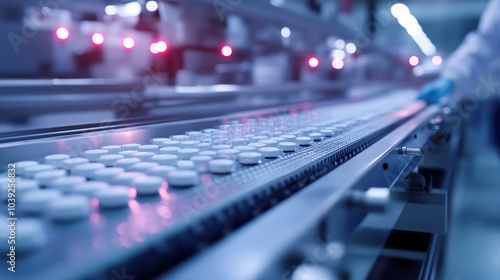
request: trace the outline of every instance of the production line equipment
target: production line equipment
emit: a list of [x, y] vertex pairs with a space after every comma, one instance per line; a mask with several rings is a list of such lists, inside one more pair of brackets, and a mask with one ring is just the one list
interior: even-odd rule
[[[390, 266], [395, 271], [402, 260], [406, 262], [405, 274], [427, 280], [433, 275], [442, 236], [446, 232], [447, 194], [457, 137], [445, 129], [446, 120], [453, 110], [415, 100], [415, 92], [411, 90], [396, 90], [385, 94], [356, 101], [332, 101], [292, 104], [278, 110], [265, 109], [234, 113], [216, 117], [141, 125], [110, 130], [6, 142], [0, 143], [1, 181], [1, 221], [13, 221], [15, 233], [7, 226], [0, 227], [3, 259], [14, 251], [13, 263], [3, 262], [2, 267], [14, 265], [16, 272], [0, 269], [0, 279], [220, 279], [381, 279]], [[15, 239], [15, 251], [5, 244]]]

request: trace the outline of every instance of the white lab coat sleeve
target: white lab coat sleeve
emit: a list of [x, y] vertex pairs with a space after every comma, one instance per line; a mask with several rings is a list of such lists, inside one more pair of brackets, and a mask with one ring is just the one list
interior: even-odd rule
[[477, 30], [468, 34], [465, 39], [459, 47], [448, 59], [444, 65], [441, 74], [442, 77], [449, 78], [455, 81], [457, 87], [463, 87], [471, 85], [476, 81], [478, 77], [486, 72], [490, 66], [491, 62], [500, 55], [500, 0], [491, 0], [482, 15]]

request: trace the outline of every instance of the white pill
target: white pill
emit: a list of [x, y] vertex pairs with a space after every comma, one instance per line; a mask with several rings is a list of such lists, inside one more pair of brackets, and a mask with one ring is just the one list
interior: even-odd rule
[[281, 135], [280, 138], [284, 138], [285, 140], [285, 142], [294, 142], [296, 138], [296, 136], [294, 135]]
[[180, 141], [172, 140], [168, 141], [166, 141], [161, 144], [162, 147], [180, 147]]
[[118, 185], [123, 185], [130, 186], [134, 178], [142, 176], [144, 176], [147, 174], [140, 172], [125, 172], [117, 175], [113, 180], [113, 184]]
[[158, 176], [164, 178], [166, 178], [169, 172], [177, 169], [176, 167], [165, 165], [161, 165], [150, 169], [147, 172], [148, 175], [154, 176]]
[[130, 151], [132, 150], [137, 151], [138, 149], [141, 145], [139, 144], [133, 143], [135, 144], [125, 144], [121, 146], [123, 151]]
[[254, 147], [258, 149], [259, 148], [266, 147], [266, 144], [261, 143], [257, 143], [258, 142], [254, 143], [250, 143], [248, 146]]
[[137, 194], [140, 195], [153, 195], [158, 194], [159, 189], [162, 185], [163, 181], [162, 178], [154, 176], [142, 176], [140, 177], [134, 178], [132, 185], [137, 190]]
[[151, 152], [157, 154], [159, 151], [159, 147], [156, 145], [142, 145], [138, 147], [138, 152]]
[[194, 170], [196, 167], [193, 161], [189, 160], [179, 160], [177, 164], [178, 169], [183, 170]]
[[108, 154], [117, 154], [122, 151], [122, 147], [118, 145], [107, 145], [109, 146], [104, 146], [100, 148], [103, 150], [107, 150], [108, 152]]
[[273, 140], [278, 142], [282, 142], [286, 141], [286, 139], [282, 137], [273, 137], [268, 140]]
[[30, 192], [38, 189], [39, 185], [37, 181], [35, 180], [28, 179], [16, 178], [15, 185], [15, 193], [7, 190], [13, 188], [9, 188], [8, 189], [9, 185], [8, 183], [2, 185], [0, 189], [0, 195], [3, 201], [7, 201], [9, 193], [12, 193], [16, 195], [16, 197], [19, 197]]
[[184, 188], [193, 186], [197, 184], [198, 182], [198, 176], [197, 172], [188, 170], [173, 170], [175, 171], [170, 171], [167, 176], [167, 181], [169, 185], [169, 186], [173, 187]]
[[44, 157], [44, 160], [46, 164], [49, 164], [54, 166], [58, 168], [63, 168], [63, 162], [68, 159], [70, 158], [70, 156], [66, 154], [52, 154], [54, 155], [49, 155]]
[[168, 154], [177, 155], [177, 152], [182, 149], [178, 147], [165, 147], [160, 149], [160, 154]]
[[238, 157], [241, 164], [253, 165], [258, 164], [262, 157], [262, 155], [261, 153], [253, 152], [242, 152], [244, 153], [240, 153]]
[[215, 150], [229, 149], [232, 148], [228, 145], [214, 145], [213, 144], [212, 149]]
[[122, 168], [118, 167], [111, 167], [107, 168], [101, 169], [94, 171], [93, 178], [95, 180], [111, 183], [115, 176], [126, 171]]
[[233, 160], [221, 159], [217, 159], [215, 160], [211, 160], [209, 163], [209, 169], [212, 173], [216, 173], [221, 174], [231, 173], [234, 167], [234, 162]]
[[261, 143], [266, 145], [268, 147], [278, 147], [278, 141], [272, 140], [261, 140], [256, 143]]
[[48, 207], [49, 215], [54, 221], [59, 222], [66, 222], [73, 221], [85, 218], [89, 215], [90, 211], [90, 202], [88, 197], [81, 195], [72, 195], [68, 196], [63, 196], [56, 199], [51, 202]]
[[60, 191], [64, 193], [68, 193], [72, 191], [73, 187], [78, 184], [86, 181], [86, 178], [82, 176], [68, 176], [64, 177], [60, 177], [54, 180], [49, 183], [49, 187]]
[[232, 149], [240, 150], [238, 151], [242, 152], [247, 152], [256, 151], [257, 148], [252, 146], [237, 146]]
[[16, 253], [20, 253], [21, 254], [31, 252], [40, 248], [47, 244], [47, 236], [43, 224], [40, 220], [32, 218], [26, 218], [22, 217], [24, 218], [18, 220], [16, 230], [16, 241], [15, 245], [16, 249]]
[[89, 160], [85, 158], [69, 158], [71, 159], [64, 160], [62, 163], [62, 165], [64, 169], [71, 170], [75, 167], [81, 164], [84, 164], [89, 162]]
[[279, 144], [279, 148], [285, 152], [293, 152], [295, 151], [297, 147], [296, 143], [290, 142], [280, 142]]
[[101, 181], [87, 181], [89, 182], [85, 182], [75, 185], [73, 188], [72, 193], [81, 195], [85, 195], [90, 197], [94, 197], [96, 192], [102, 189], [108, 188], [109, 184], [105, 182]]
[[106, 167], [104, 164], [100, 163], [84, 163], [86, 164], [81, 164], [73, 168], [71, 172], [75, 175], [83, 176], [88, 178], [92, 178], [94, 171], [105, 168]]
[[133, 165], [129, 168], [131, 171], [142, 172], [146, 172], [150, 169], [159, 165], [159, 163], [153, 162], [141, 162]]
[[196, 145], [196, 148], [201, 151], [209, 150], [210, 148], [210, 144], [208, 143], [200, 143]]
[[302, 136], [296, 138], [296, 142], [298, 145], [305, 146], [311, 145], [313, 140], [311, 139], [313, 138]]
[[24, 171], [26, 168], [34, 166], [39, 164], [38, 162], [34, 161], [20, 161], [15, 163], [16, 170], [16, 174], [19, 175], [24, 175]]
[[114, 166], [115, 162], [118, 160], [125, 158], [123, 155], [115, 154], [107, 154], [109, 155], [104, 155], [99, 158], [99, 162], [103, 163], [104, 164], [109, 167]]
[[119, 152], [119, 155], [121, 155], [125, 157], [126, 158], [134, 158], [134, 155], [138, 152], [135, 150], [126, 150], [128, 151], [123, 151]]
[[259, 150], [262, 155], [266, 158], [275, 158], [279, 156], [279, 149], [275, 147], [264, 147]]
[[171, 136], [171, 139], [174, 140], [182, 142], [182, 141], [186, 141], [190, 140], [189, 136], [185, 135], [175, 135]]
[[92, 150], [88, 150], [84, 152], [84, 155], [89, 161], [94, 162], [98, 161], [100, 157], [100, 156], [108, 154], [108, 151], [106, 150], [98, 149], [94, 149]]
[[212, 157], [210, 156], [206, 156], [201, 155], [197, 156], [194, 156], [189, 159], [194, 163], [196, 167], [202, 167], [207, 166], [210, 160], [212, 160]]
[[188, 131], [190, 132], [186, 132], [186, 136], [187, 135], [191, 138], [189, 139], [200, 141], [198, 140], [202, 140], [204, 136], [202, 132], [198, 131]]
[[213, 158], [217, 156], [217, 152], [215, 151], [202, 151], [198, 154], [201, 156], [209, 156]]
[[244, 138], [233, 138], [235, 139], [231, 139], [231, 144], [233, 147], [238, 146], [242, 146], [246, 145], [246, 139]]
[[229, 159], [233, 160], [236, 159], [236, 158], [240, 152], [240, 150], [234, 149], [225, 149], [223, 150], [218, 150], [218, 156], [222, 158]]
[[141, 160], [137, 158], [125, 158], [116, 161], [115, 164], [116, 167], [120, 167], [126, 170], [127, 170], [133, 165], [137, 163], [141, 162]]
[[249, 141], [252, 143], [257, 142], [261, 140], [265, 140], [269, 138], [267, 136], [263, 136], [263, 135], [261, 136], [254, 136], [249, 138]]
[[332, 130], [324, 129], [323, 130], [319, 130], [319, 132], [323, 135], [321, 136], [327, 137], [331, 137], [333, 135], [333, 131]]
[[39, 172], [51, 170], [55, 169], [55, 167], [51, 165], [43, 164], [38, 164], [40, 165], [31, 166], [24, 169], [24, 176], [28, 178], [33, 178], [34, 175]]
[[161, 165], [170, 165], [174, 166], [176, 165], [178, 160], [178, 156], [177, 155], [169, 154], [159, 154], [161, 155], [156, 155], [151, 158], [151, 162], [155, 162]]
[[321, 133], [313, 132], [315, 133], [310, 133], [309, 136], [311, 138], [315, 141], [321, 141], [323, 136]]
[[183, 148], [196, 148], [196, 147], [199, 142], [198, 141], [194, 141], [191, 140], [187, 141], [183, 141], [180, 143], [180, 147]]
[[188, 148], [184, 149], [178, 150], [177, 154], [179, 158], [183, 160], [187, 160], [193, 156], [198, 155], [199, 151], [198, 149], [191, 148]]
[[113, 187], [100, 190], [95, 193], [95, 197], [99, 200], [99, 207], [105, 209], [109, 209], [120, 208], [128, 206], [129, 198], [129, 188], [125, 186], [113, 186]]
[[42, 186], [48, 186], [51, 181], [59, 177], [62, 177], [66, 175], [66, 170], [49, 170], [47, 171], [39, 172], [34, 175], [34, 179]]
[[22, 197], [21, 202], [21, 206], [23, 210], [27, 213], [32, 214], [42, 214], [47, 208], [47, 207], [52, 200], [57, 198], [62, 195], [60, 191], [55, 189], [37, 189], [39, 190], [34, 190], [27, 193]]
[[153, 138], [152, 140], [152, 144], [154, 145], [161, 146], [163, 142], [170, 141], [170, 139], [166, 138]]
[[139, 152], [134, 154], [134, 157], [140, 159], [142, 161], [148, 161], [156, 154], [152, 152]]

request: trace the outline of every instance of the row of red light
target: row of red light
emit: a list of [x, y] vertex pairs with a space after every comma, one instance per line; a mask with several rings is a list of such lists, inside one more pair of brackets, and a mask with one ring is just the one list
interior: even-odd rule
[[[167, 50], [167, 45], [165, 41], [160, 41], [150, 44], [150, 52], [154, 54], [162, 53]], [[69, 38], [70, 34], [69, 30], [65, 27], [61, 27], [56, 30], [56, 36], [61, 40], [66, 40]], [[104, 42], [104, 35], [100, 33], [94, 33], [91, 37], [92, 42], [96, 45], [102, 45]], [[122, 42], [123, 46], [127, 49], [132, 49], [135, 45], [135, 40], [131, 37], [125, 37]], [[231, 47], [225, 44], [220, 50], [222, 55], [225, 57], [228, 57], [232, 55], [233, 51]]]
[[[150, 47], [150, 51], [154, 54], [165, 52], [167, 50], [167, 46], [166, 42], [162, 41], [157, 41], [159, 42], [152, 43]], [[61, 27], [56, 30], [56, 35], [60, 40], [64, 40], [68, 39], [70, 34], [68, 28]], [[92, 42], [96, 45], [102, 45], [104, 42], [104, 35], [100, 33], [94, 33], [91, 37]], [[122, 42], [123, 46], [128, 49], [135, 47], [135, 42], [133, 38], [129, 37], [125, 37]]]
[[[409, 62], [410, 65], [414, 67], [418, 65], [420, 63], [420, 59], [416, 56], [414, 55], [410, 57], [408, 62]], [[436, 55], [432, 57], [431, 61], [433, 64], [437, 66], [442, 64], [442, 57], [438, 55]]]
[[[343, 60], [339, 58], [336, 58], [331, 61], [331, 66], [335, 69], [339, 70], [343, 68], [344, 66], [344, 62]], [[311, 57], [310, 59], [309, 57], [308, 63], [309, 67], [315, 69], [313, 68], [317, 68], [319, 65], [319, 59], [315, 57]]]
[[[335, 69], [339, 70], [343, 68], [344, 66], [344, 62], [342, 59], [336, 58], [331, 61], [331, 66]], [[319, 65], [319, 59], [315, 57], [311, 57], [308, 61], [310, 68], [317, 68]], [[418, 57], [416, 56], [411, 56], [409, 59], [409, 64], [414, 67], [418, 65], [420, 61]], [[433, 57], [432, 58], [432, 63], [437, 66], [441, 64], [442, 62], [442, 57], [437, 55]]]

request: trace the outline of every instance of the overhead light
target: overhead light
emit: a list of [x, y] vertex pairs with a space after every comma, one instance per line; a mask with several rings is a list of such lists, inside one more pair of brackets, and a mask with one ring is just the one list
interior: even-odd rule
[[105, 8], [105, 13], [108, 15], [116, 15], [117, 13], [117, 7], [113, 5], [107, 5]]
[[346, 48], [345, 48], [347, 53], [352, 54], [356, 52], [357, 48], [355, 44], [353, 43], [348, 43], [347, 45], [346, 43]]
[[438, 55], [434, 56], [432, 59], [432, 63], [437, 66], [442, 64], [442, 57]]
[[125, 17], [138, 16], [141, 12], [141, 6], [139, 2], [131, 2], [124, 5], [118, 9], [118, 14], [123, 17]]
[[290, 37], [291, 33], [291, 31], [288, 27], [284, 27], [281, 29], [281, 33], [282, 37], [286, 38]]
[[346, 44], [344, 40], [340, 39], [336, 40], [335, 44], [336, 48], [341, 49], [343, 49], [344, 48]]
[[150, 12], [155, 12], [158, 8], [158, 3], [155, 1], [147, 1], [146, 4], [146, 9]]
[[342, 59], [336, 58], [332, 60], [332, 64], [331, 62], [333, 68], [339, 70], [343, 68], [344, 67], [344, 63]]
[[343, 50], [337, 49], [332, 51], [332, 57], [336, 59], [341, 59], [341, 60], [345, 58], [345, 52]]
[[391, 8], [391, 12], [394, 17], [397, 18], [398, 22], [408, 33], [416, 43], [424, 54], [428, 56], [434, 55], [436, 51], [435, 47], [427, 36], [424, 32], [417, 20], [411, 13], [409, 9], [406, 5], [400, 3], [396, 3]]

